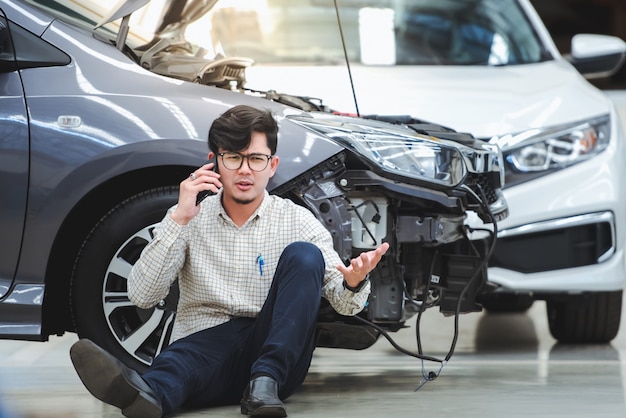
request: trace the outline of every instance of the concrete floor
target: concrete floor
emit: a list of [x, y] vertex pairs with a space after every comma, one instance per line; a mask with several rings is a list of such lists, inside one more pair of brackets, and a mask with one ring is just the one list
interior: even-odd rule
[[[302, 389], [285, 403], [290, 417], [478, 417], [482, 418], [499, 417], [601, 418], [626, 416], [626, 333], [623, 329], [611, 344], [564, 346], [557, 344], [548, 331], [544, 302], [538, 302], [525, 314], [468, 314], [460, 318], [460, 333], [455, 352], [438, 377], [415, 392], [422, 375], [422, 366], [418, 360], [398, 352], [383, 338], [371, 348], [361, 351], [317, 349], [309, 375]], [[67, 350], [77, 337], [69, 334], [44, 343], [0, 341], [0, 391], [3, 402], [18, 418], [65, 417], [96, 418], [121, 417], [119, 411], [96, 400], [83, 387], [72, 367]], [[444, 317], [434, 310], [426, 313], [421, 324], [424, 353], [440, 358], [445, 357], [453, 337], [453, 319]], [[241, 417], [237, 406], [183, 413], [176, 417]], [[399, 345], [416, 352], [415, 325], [392, 336]], [[425, 362], [423, 370], [438, 372], [439, 363]]]

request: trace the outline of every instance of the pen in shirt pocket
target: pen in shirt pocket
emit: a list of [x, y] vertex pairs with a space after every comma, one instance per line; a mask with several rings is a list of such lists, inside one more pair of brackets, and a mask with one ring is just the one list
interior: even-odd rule
[[262, 255], [260, 254], [259, 254], [256, 260], [256, 262], [259, 266], [259, 270], [260, 276], [263, 276], [263, 272], [264, 260]]

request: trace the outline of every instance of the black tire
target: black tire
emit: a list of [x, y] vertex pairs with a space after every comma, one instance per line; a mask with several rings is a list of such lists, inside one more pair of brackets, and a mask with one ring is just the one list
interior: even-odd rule
[[556, 299], [547, 301], [547, 313], [550, 332], [554, 338], [563, 343], [607, 343], [616, 337], [620, 325], [622, 305], [622, 291], [613, 291], [611, 292], [597, 292], [568, 297], [567, 299]]
[[523, 313], [529, 310], [535, 302], [531, 295], [527, 294], [497, 293], [489, 293], [489, 294], [480, 295], [479, 302], [488, 313]]
[[87, 237], [76, 260], [72, 276], [71, 297], [73, 321], [79, 338], [89, 338], [131, 367], [139, 371], [145, 370], [160, 351], [169, 344], [178, 296], [178, 287], [173, 287], [170, 295], [153, 309], [139, 309], [128, 300], [126, 280], [132, 266], [138, 259], [141, 252], [153, 236], [154, 227], [160, 222], [168, 209], [177, 202], [178, 187], [170, 186], [151, 190], [134, 196], [117, 205], [102, 218]]

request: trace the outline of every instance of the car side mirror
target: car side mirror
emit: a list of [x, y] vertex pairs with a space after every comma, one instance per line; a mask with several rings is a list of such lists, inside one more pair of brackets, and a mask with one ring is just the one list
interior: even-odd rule
[[590, 34], [577, 34], [572, 38], [571, 47], [571, 55], [567, 57], [571, 64], [584, 76], [589, 79], [594, 78], [608, 77], [614, 74], [620, 69], [624, 62], [626, 55], [626, 43], [621, 39], [614, 36]]

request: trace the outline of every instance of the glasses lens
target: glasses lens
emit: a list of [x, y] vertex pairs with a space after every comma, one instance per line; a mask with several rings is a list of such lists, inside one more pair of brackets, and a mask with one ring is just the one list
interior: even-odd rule
[[263, 171], [268, 165], [270, 157], [266, 155], [262, 154], [252, 154], [245, 156], [237, 153], [231, 152], [228, 152], [221, 154], [224, 166], [228, 169], [233, 170], [239, 169], [242, 165], [242, 159], [247, 158], [250, 169], [254, 171]]
[[265, 169], [267, 167], [269, 160], [267, 156], [260, 154], [252, 154], [248, 156], [248, 161], [250, 168], [254, 171], [261, 171]]
[[243, 157], [240, 155], [236, 153], [223, 153], [222, 156], [223, 163], [226, 169], [235, 170], [239, 168], [241, 166]]

